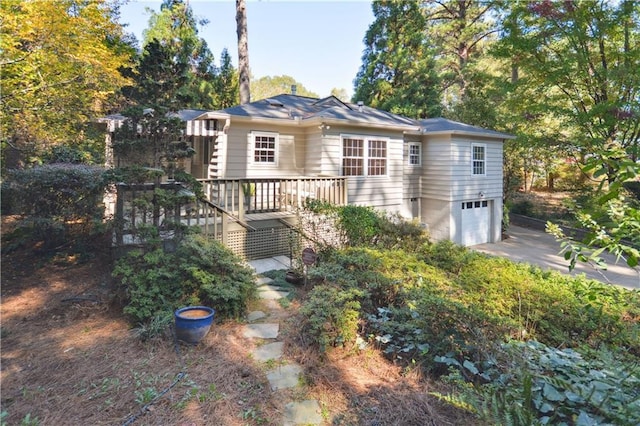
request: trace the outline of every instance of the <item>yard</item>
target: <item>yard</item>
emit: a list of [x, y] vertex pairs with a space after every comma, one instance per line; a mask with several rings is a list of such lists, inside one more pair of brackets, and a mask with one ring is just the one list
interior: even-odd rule
[[[3, 240], [2, 269], [2, 372], [2, 424], [45, 425], [114, 425], [133, 420], [138, 424], [177, 425], [228, 425], [281, 424], [284, 406], [289, 401], [313, 398], [319, 401], [327, 424], [434, 424], [441, 425], [474, 422], [473, 418], [428, 396], [430, 391], [446, 392], [442, 387], [390, 363], [373, 349], [356, 354], [337, 351], [326, 357], [302, 349], [296, 344], [301, 338], [296, 326], [297, 300], [305, 296], [300, 288], [296, 298], [284, 311], [280, 323], [285, 342], [285, 357], [304, 367], [304, 383], [293, 390], [271, 392], [265, 376], [265, 366], [251, 361], [249, 355], [255, 344], [241, 335], [242, 323], [215, 324], [205, 341], [196, 347], [180, 345], [177, 352], [170, 337], [144, 342], [135, 336], [121, 314], [121, 308], [111, 295], [111, 262], [109, 251], [87, 252], [85, 258], [57, 258], [40, 251], [38, 247], [23, 247], [9, 251]], [[174, 382], [183, 367], [187, 375], [142, 414], [140, 409]], [[2, 216], [2, 233], [12, 230], [13, 217]]]

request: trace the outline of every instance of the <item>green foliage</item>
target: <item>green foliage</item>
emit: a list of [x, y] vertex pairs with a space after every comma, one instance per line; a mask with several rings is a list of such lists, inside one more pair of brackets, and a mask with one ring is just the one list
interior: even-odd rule
[[580, 277], [576, 278], [524, 264], [487, 256], [446, 241], [409, 250], [355, 247], [327, 252], [321, 264], [311, 270], [311, 282], [317, 283], [300, 311], [305, 336], [324, 351], [335, 346], [362, 347], [368, 343], [380, 348], [393, 362], [415, 366], [449, 381], [456, 393], [442, 398], [473, 410], [480, 419], [491, 424], [636, 424], [638, 409], [638, 373], [637, 360], [640, 355], [640, 294]]
[[255, 287], [252, 270], [242, 265], [241, 261], [220, 243], [197, 235], [189, 235], [180, 242], [175, 252], [168, 253], [159, 248], [145, 252], [141, 250], [133, 250], [116, 262], [113, 275], [120, 283], [125, 303], [124, 311], [131, 319], [134, 324], [142, 325], [148, 330], [154, 330], [154, 324], [162, 324], [162, 318], [171, 313], [177, 308], [189, 305], [204, 305], [213, 307], [216, 311], [216, 317], [220, 319], [238, 318], [245, 313], [247, 302], [254, 297]]
[[437, 90], [439, 79], [434, 70], [434, 54], [428, 41], [424, 38], [425, 18], [420, 2], [419, 1], [388, 2], [376, 1], [371, 5], [375, 19], [365, 35], [365, 48], [360, 69], [355, 80], [355, 90], [353, 101], [361, 101], [372, 107], [415, 118], [438, 117], [441, 109], [440, 94]]
[[427, 263], [435, 266], [447, 272], [454, 274], [458, 274], [470, 259], [474, 258], [477, 254], [463, 246], [458, 245], [448, 240], [443, 240], [433, 244], [423, 245], [419, 252], [420, 259]]
[[308, 333], [315, 343], [319, 346], [320, 350], [325, 351], [330, 347], [341, 346], [355, 342], [358, 331], [360, 304], [358, 300], [363, 296], [363, 291], [355, 289], [344, 290], [338, 287], [329, 285], [317, 285], [309, 294], [308, 299], [299, 311], [304, 318], [302, 327], [305, 333]]
[[304, 96], [318, 99], [319, 95], [306, 89], [301, 83], [296, 81], [293, 77], [285, 75], [279, 76], [265, 76], [251, 81], [251, 98], [256, 101], [283, 94], [291, 93], [292, 86], [296, 86], [296, 94], [299, 96]]
[[[206, 42], [199, 34], [199, 29], [207, 24], [207, 20], [196, 18], [188, 2], [172, 0], [165, 0], [158, 13], [151, 11], [148, 28], [144, 31], [143, 49], [150, 53], [149, 57], [143, 57], [138, 68], [140, 74], [153, 73], [157, 62], [166, 70], [171, 69], [179, 73], [164, 74], [165, 80], [144, 79], [144, 85], [155, 94], [160, 102], [147, 97], [147, 102], [141, 102], [145, 106], [152, 106], [157, 103], [176, 111], [183, 108], [219, 109], [238, 104], [238, 75], [231, 63], [231, 58], [226, 49], [222, 51], [220, 58], [220, 68], [216, 66], [213, 55]], [[176, 82], [169, 92], [157, 92], [153, 87], [172, 81]], [[167, 51], [168, 55], [161, 60], [157, 52]], [[161, 49], [156, 45], [162, 45]]]
[[345, 234], [349, 245], [352, 246], [366, 246], [374, 244], [376, 238], [379, 234], [380, 215], [371, 207], [367, 207], [350, 205], [339, 208], [339, 225]]
[[[305, 206], [306, 210], [322, 216], [324, 222], [332, 222], [342, 236], [342, 241], [346, 246], [355, 247], [374, 247], [394, 249], [401, 248], [408, 250], [415, 250], [428, 241], [428, 235], [424, 228], [416, 221], [408, 221], [398, 215], [392, 215], [364, 206], [349, 205], [345, 206], [335, 206], [324, 202], [310, 201]], [[305, 229], [305, 235], [309, 231]]]
[[43, 154], [53, 145], [72, 146], [90, 141], [86, 122], [103, 114], [117, 104], [117, 92], [126, 81], [119, 71], [131, 61], [134, 51], [128, 40], [123, 27], [119, 24], [116, 4], [105, 0], [82, 2], [67, 0], [40, 2], [27, 2], [20, 0], [7, 0], [2, 3], [2, 26], [0, 32], [0, 50], [2, 54], [2, 101], [0, 105], [0, 132], [2, 144], [2, 167], [11, 169], [39, 163]]
[[464, 392], [462, 399], [473, 407], [482, 419], [497, 424], [529, 425], [536, 424], [572, 424], [581, 425], [604, 424], [637, 424], [640, 420], [640, 370], [635, 362], [621, 361], [605, 350], [596, 351], [588, 360], [573, 349], [557, 349], [534, 341], [524, 342], [510, 342], [502, 346], [502, 365], [494, 363], [483, 369], [468, 361], [462, 365], [456, 361], [444, 358], [439, 360], [471, 375], [481, 375], [484, 383]]
[[102, 221], [104, 214], [103, 198], [106, 185], [103, 177], [104, 169], [100, 167], [75, 164], [59, 163], [18, 170], [11, 170], [2, 184], [2, 210], [4, 214], [11, 213], [26, 216], [21, 228], [18, 232], [36, 241], [44, 241], [46, 248], [53, 248], [70, 242], [87, 240], [104, 230]]

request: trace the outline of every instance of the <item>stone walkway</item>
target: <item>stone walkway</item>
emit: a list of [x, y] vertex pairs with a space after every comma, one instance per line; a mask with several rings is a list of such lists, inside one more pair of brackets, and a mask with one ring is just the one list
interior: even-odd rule
[[[295, 363], [287, 361], [283, 356], [284, 343], [278, 339], [280, 325], [278, 320], [281, 316], [283, 308], [277, 300], [288, 297], [289, 292], [285, 289], [275, 285], [271, 279], [260, 275], [266, 271], [288, 269], [289, 259], [283, 255], [275, 258], [249, 262], [258, 275], [257, 283], [259, 297], [264, 301], [265, 311], [254, 311], [249, 313], [247, 317], [248, 324], [244, 326], [243, 335], [249, 339], [258, 339], [261, 344], [251, 353], [255, 362], [266, 363], [277, 366], [266, 372], [271, 391], [276, 392], [283, 389], [295, 388], [303, 385], [302, 374], [302, 367]], [[291, 401], [285, 405], [282, 424], [286, 426], [301, 425], [321, 425], [323, 421], [318, 400]]]

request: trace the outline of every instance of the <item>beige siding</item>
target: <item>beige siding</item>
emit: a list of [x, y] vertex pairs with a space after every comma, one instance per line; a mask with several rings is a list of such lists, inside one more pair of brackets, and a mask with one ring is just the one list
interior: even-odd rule
[[[297, 127], [279, 127], [267, 125], [244, 124], [232, 123], [227, 136], [227, 164], [225, 178], [238, 178], [247, 177], [260, 178], [300, 176], [305, 174], [305, 136], [304, 129]], [[277, 152], [277, 165], [256, 164], [253, 160], [253, 140], [252, 136], [254, 132], [274, 133], [278, 135]]]
[[438, 137], [432, 137], [423, 139], [423, 168], [422, 197], [431, 199], [446, 200], [451, 200], [451, 184], [454, 177], [452, 173], [452, 157], [450, 137], [440, 136]]
[[[468, 138], [457, 138], [453, 140], [451, 145], [452, 155], [452, 169], [451, 196], [451, 200], [465, 200], [469, 199], [480, 198], [480, 193], [482, 193], [484, 198], [489, 198], [502, 197], [502, 186], [503, 182], [502, 169], [502, 142], [483, 139], [473, 139]], [[485, 162], [486, 175], [481, 176], [472, 174], [471, 158], [472, 144], [481, 144], [486, 146], [486, 164]]]
[[[307, 130], [304, 147], [305, 149], [304, 155], [305, 161], [304, 166], [304, 175], [311, 176], [323, 175], [323, 151], [322, 135], [319, 129], [315, 128]], [[303, 144], [297, 144], [300, 146]], [[324, 173], [325, 175], [330, 173]]]
[[[421, 220], [428, 225], [432, 237], [436, 240], [448, 239], [461, 244], [462, 214], [460, 203], [464, 201], [485, 200], [489, 202], [491, 219], [490, 240], [495, 242], [501, 240], [502, 198], [502, 169], [503, 145], [501, 140], [454, 135], [450, 136], [425, 137], [423, 148], [423, 172], [421, 210]], [[472, 174], [472, 145], [476, 143], [486, 146], [485, 175], [479, 176]]]
[[422, 199], [421, 213], [422, 221], [427, 224], [430, 237], [435, 240], [440, 240], [451, 239], [455, 232], [455, 217], [453, 217], [451, 209], [451, 203], [445, 200], [429, 199]]

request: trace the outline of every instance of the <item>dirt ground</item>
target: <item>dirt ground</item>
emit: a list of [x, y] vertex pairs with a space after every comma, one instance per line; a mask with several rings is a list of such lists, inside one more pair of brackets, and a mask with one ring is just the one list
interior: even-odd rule
[[[203, 342], [196, 346], [174, 345], [170, 336], [143, 343], [131, 330], [113, 299], [113, 285], [110, 275], [112, 260], [107, 248], [79, 256], [63, 257], [40, 253], [37, 246], [8, 250], [4, 240], [1, 262], [1, 399], [2, 423], [9, 425], [225, 425], [280, 425], [286, 402], [308, 399], [319, 399], [326, 425], [429, 425], [478, 424], [467, 414], [442, 403], [430, 392], [446, 392], [415, 372], [408, 372], [390, 363], [372, 349], [357, 353], [338, 350], [325, 357], [300, 345], [304, 340], [296, 326], [297, 300], [287, 308], [281, 322], [286, 358], [304, 367], [304, 384], [293, 390], [272, 392], [265, 377], [266, 366], [252, 361], [250, 355], [255, 343], [241, 336], [242, 322], [216, 323]], [[6, 234], [14, 226], [15, 218], [2, 217], [2, 233]], [[166, 389], [152, 405], [147, 404]]]

